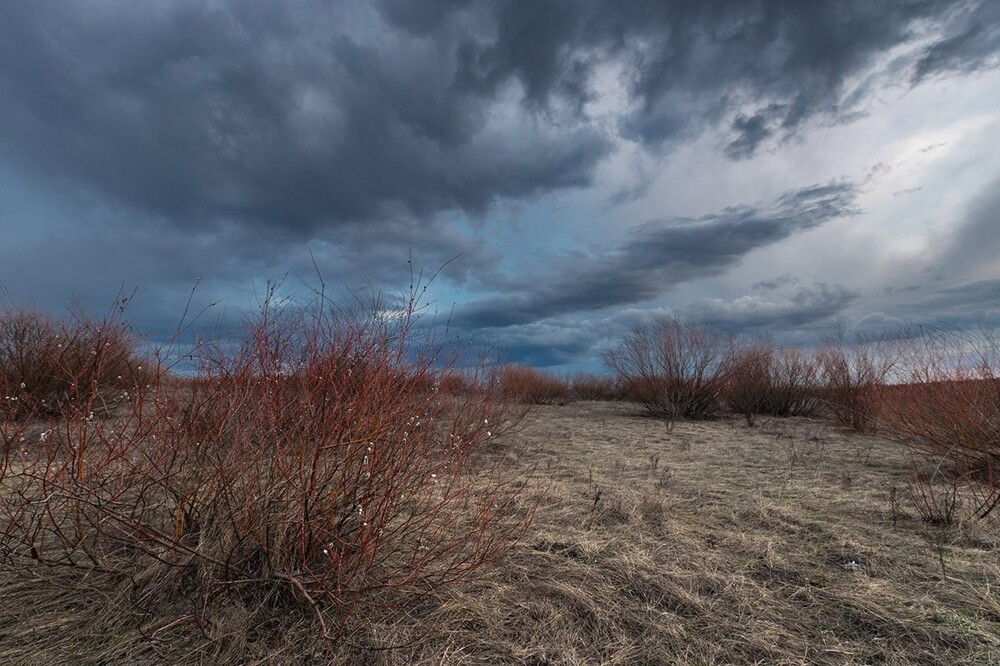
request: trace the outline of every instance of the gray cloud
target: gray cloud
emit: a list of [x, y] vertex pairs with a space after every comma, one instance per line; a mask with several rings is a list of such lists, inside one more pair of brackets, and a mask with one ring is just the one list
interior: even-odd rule
[[[497, 266], [518, 250], [487, 245], [504, 233], [479, 233], [495, 209], [590, 186], [617, 148], [653, 163], [679, 144], [711, 131], [722, 155], [737, 162], [782, 145], [817, 124], [844, 123], [867, 111], [885, 87], [990, 69], [1000, 53], [998, 5], [990, 0], [813, 0], [717, 0], [695, 3], [684, 0], [302, 0], [233, 0], [83, 5], [65, 0], [0, 5], [0, 174], [18, 173], [19, 182], [1, 191], [5, 208], [18, 199], [68, 198], [49, 208], [26, 205], [0, 251], [0, 282], [53, 304], [80, 295], [99, 308], [121, 283], [139, 284], [143, 319], [168, 328], [200, 274], [207, 299], [240, 293], [250, 278], [312, 276], [311, 250], [331, 283], [399, 284], [409, 259], [431, 270], [458, 254], [445, 277], [481, 298], [458, 308], [462, 326], [504, 330], [525, 358], [560, 363], [605, 338], [609, 330], [593, 328], [575, 342], [569, 337], [586, 313], [650, 301], [682, 283], [727, 272], [752, 251], [856, 211], [857, 186], [844, 182], [791, 191], [768, 206], [740, 206], [695, 219], [668, 218], [643, 225], [616, 247], [602, 252], [566, 252], [527, 278], [504, 276]], [[776, 326], [820, 319], [853, 303], [853, 291], [819, 283], [749, 302], [700, 306], [726, 325]], [[951, 278], [960, 268], [986, 276], [994, 259], [996, 195], [986, 193], [972, 209], [937, 267], [956, 291], [928, 293], [989, 304], [988, 293]], [[623, 95], [613, 110], [600, 105], [608, 72], [619, 74]], [[623, 184], [617, 204], [640, 198], [647, 182]], [[63, 216], [58, 223], [43, 219], [52, 210]]]
[[960, 6], [965, 12], [960, 11], [953, 30], [956, 34], [942, 38], [924, 49], [914, 68], [910, 82], [915, 85], [927, 78], [949, 72], [969, 72], [988, 67], [995, 67], [999, 61], [997, 55], [1000, 50], [1000, 7], [994, 2], [986, 2], [979, 4]]
[[803, 188], [785, 193], [769, 208], [747, 206], [728, 208], [719, 213], [695, 219], [675, 219], [648, 223], [635, 231], [627, 242], [615, 250], [595, 255], [574, 254], [554, 263], [550, 270], [504, 283], [505, 293], [476, 300], [456, 310], [457, 323], [471, 327], [500, 327], [526, 324], [555, 316], [638, 303], [661, 295], [680, 283], [720, 274], [737, 264], [750, 251], [771, 244], [839, 217], [857, 214], [857, 189], [853, 184], [842, 182]]
[[[725, 150], [732, 159], [746, 158], [770, 140], [795, 134], [810, 118], [842, 119], [855, 112], [866, 96], [846, 83], [888, 51], [915, 38], [915, 24], [942, 38], [927, 48], [912, 73], [916, 82], [936, 72], [989, 67], [998, 49], [995, 2], [966, 3], [969, 11], [956, 13], [953, 2], [747, 2], [726, 0], [709, 3], [621, 1], [511, 0], [439, 0], [418, 4], [383, 0], [376, 14], [365, 3], [177, 2], [158, 9], [119, 4], [98, 11], [63, 0], [42, 0], [29, 4], [8, 3], [0, 13], [0, 116], [6, 149], [138, 211], [159, 216], [170, 225], [202, 226], [227, 220], [288, 228], [303, 236], [334, 225], [376, 223], [385, 216], [411, 215], [417, 222], [451, 209], [481, 215], [499, 198], [519, 199], [590, 184], [596, 166], [612, 149], [606, 131], [585, 115], [585, 103], [595, 95], [593, 73], [598, 63], [617, 62], [623, 66], [635, 111], [620, 120], [620, 132], [653, 147], [690, 137], [713, 123], [729, 122], [733, 134]], [[511, 82], [519, 83], [522, 97], [509, 100]]]
[[542, 367], [569, 364], [586, 357], [593, 348], [606, 333], [599, 328], [595, 330], [576, 321], [563, 320], [519, 326], [504, 331], [502, 349], [506, 357], [517, 362]]
[[752, 156], [760, 144], [774, 135], [768, 116], [762, 112], [749, 117], [742, 115], [737, 116], [732, 123], [732, 129], [736, 136], [726, 147], [725, 152], [731, 159], [738, 159]]
[[828, 332], [833, 323], [842, 319], [846, 310], [859, 301], [860, 292], [839, 285], [819, 281], [803, 286], [796, 277], [783, 276], [753, 285], [748, 295], [732, 299], [705, 299], [667, 308], [624, 308], [589, 316], [570, 314], [550, 317], [536, 322], [505, 327], [497, 335], [508, 358], [537, 366], [571, 366], [583, 362], [590, 370], [600, 370], [601, 352], [616, 343], [636, 324], [644, 324], [664, 316], [675, 316], [738, 335], [765, 334], [780, 342], [812, 341]]
[[876, 311], [862, 317], [859, 324], [867, 330], [886, 329], [913, 328], [923, 324], [975, 327], [981, 324], [1000, 325], [1000, 266], [1000, 235], [997, 231], [1000, 220], [1000, 179], [989, 183], [961, 209], [953, 213], [950, 235], [938, 241], [916, 266], [923, 270], [909, 274], [909, 279], [900, 284], [884, 286], [880, 294], [874, 294], [868, 306]]
[[722, 330], [737, 333], [752, 331], [759, 332], [784, 332], [825, 326], [860, 298], [860, 292], [837, 284], [818, 282], [810, 286], [795, 286], [791, 289], [778, 287], [731, 300], [711, 299], [689, 304], [683, 308], [683, 316]]
[[958, 283], [946, 286], [930, 284], [919, 289], [907, 290], [910, 297], [885, 304], [883, 308], [858, 317], [843, 317], [844, 322], [860, 330], [886, 338], [908, 338], [918, 333], [923, 326], [965, 329], [973, 331], [983, 327], [1000, 327], [1000, 279], [985, 279]]
[[[594, 166], [610, 149], [600, 131], [581, 123], [536, 125], [517, 118], [491, 123], [498, 101], [455, 87], [455, 52], [421, 39], [386, 34], [384, 25], [366, 15], [364, 5], [304, 3], [175, 3], [158, 10], [121, 7], [95, 21], [92, 9], [66, 2], [46, 1], [5, 7], [1, 15], [0, 92], [7, 101], [0, 113], [8, 149], [136, 210], [156, 215], [173, 225], [202, 226], [228, 220], [284, 227], [303, 235], [334, 225], [368, 222], [405, 214], [419, 221], [449, 209], [481, 214], [499, 197], [522, 198], [589, 184]], [[350, 25], [340, 24], [352, 12], [362, 15]]]
[[939, 269], [950, 275], [967, 275], [981, 268], [997, 270], [1000, 253], [1000, 178], [997, 178], [969, 203], [967, 210], [956, 225], [950, 243], [942, 252], [936, 263]]
[[[644, 104], [630, 121], [637, 135], [647, 142], [682, 138], [692, 124], [705, 121], [713, 123], [729, 115], [719, 107], [751, 106], [751, 113], [737, 111], [732, 123], [733, 136], [725, 151], [734, 160], [751, 156], [766, 138], [791, 138], [809, 121], [844, 122], [863, 112], [876, 81], [870, 73], [879, 57], [915, 38], [915, 25], [931, 26], [932, 35], [954, 30], [953, 4], [929, 2], [785, 2], [753, 3], [736, 2], [693, 5], [664, 6], [663, 25], [645, 16], [651, 31], [667, 29], [668, 39], [653, 41], [652, 53], [641, 54], [645, 65], [634, 89]], [[1000, 48], [993, 40], [977, 42], [977, 56], [963, 60], [965, 72], [990, 65], [989, 55]], [[683, 113], [697, 107], [698, 114]], [[977, 3], [981, 9], [990, 3]]]
[[932, 312], [939, 316], [961, 314], [974, 316], [977, 312], [982, 313], [990, 312], [995, 315], [1000, 313], [1000, 278], [973, 281], [941, 288], [934, 293], [918, 300], [915, 304], [914, 312]]

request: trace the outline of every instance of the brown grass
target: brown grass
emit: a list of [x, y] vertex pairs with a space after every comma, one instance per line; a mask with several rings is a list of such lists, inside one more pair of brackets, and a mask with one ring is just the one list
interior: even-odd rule
[[407, 611], [373, 607], [351, 624], [342, 641], [323, 641], [308, 610], [278, 613], [232, 598], [212, 601], [202, 626], [192, 619], [199, 611], [171, 596], [156, 597], [158, 586], [144, 587], [141, 570], [131, 582], [97, 573], [80, 581], [57, 569], [39, 569], [33, 577], [2, 575], [0, 592], [9, 602], [0, 607], [0, 661], [21, 664], [81, 663], [346, 664], [808, 664], [979, 665], [1000, 663], [1000, 545], [995, 518], [948, 526], [925, 525], [903, 493], [910, 474], [908, 457], [896, 445], [808, 418], [765, 419], [752, 431], [736, 419], [673, 423], [643, 417], [639, 406], [626, 403], [578, 402], [565, 407], [537, 406], [521, 429], [480, 453], [486, 460], [505, 451], [512, 472], [539, 471], [523, 502], [541, 501], [531, 529], [495, 571], [465, 586], [440, 590]]

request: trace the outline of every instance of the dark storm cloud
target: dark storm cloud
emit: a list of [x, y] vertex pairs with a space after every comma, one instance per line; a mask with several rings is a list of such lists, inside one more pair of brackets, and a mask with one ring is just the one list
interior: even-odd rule
[[915, 310], [925, 312], [964, 314], [974, 313], [978, 311], [990, 311], [997, 313], [1000, 309], [1000, 278], [978, 280], [939, 289], [934, 293], [917, 301]]
[[[283, 281], [282, 293], [308, 299], [318, 280], [314, 258], [331, 295], [340, 300], [350, 300], [343, 288], [365, 291], [406, 288], [408, 266], [428, 274], [452, 259], [445, 270], [449, 280], [463, 283], [471, 272], [484, 270], [498, 260], [497, 250], [479, 243], [444, 220], [432, 220], [418, 226], [405, 218], [381, 220], [379, 234], [366, 233], [364, 226], [351, 225], [304, 240], [280, 226], [262, 227], [249, 234], [242, 226], [229, 223], [206, 229], [176, 228], [140, 217], [124, 223], [112, 214], [73, 197], [60, 197], [32, 189], [32, 181], [0, 171], [0, 191], [24, 193], [35, 198], [50, 195], [46, 205], [25, 225], [6, 229], [0, 248], [0, 287], [6, 287], [17, 302], [30, 303], [59, 312], [71, 301], [94, 313], [106, 312], [120, 288], [139, 290], [129, 311], [143, 330], [158, 340], [172, 333], [196, 284], [193, 312], [214, 301], [221, 303], [201, 320], [210, 330], [224, 312], [235, 324], [241, 311], [254, 307], [254, 293], [264, 289], [268, 280]], [[8, 217], [23, 218], [23, 214], [0, 212], [0, 228]]]
[[763, 113], [758, 113], [750, 117], [741, 114], [732, 122], [732, 129], [736, 136], [726, 147], [725, 152], [731, 158], [736, 159], [752, 156], [762, 142], [773, 136], [774, 132], [769, 126], [768, 117]]
[[[487, 284], [502, 259], [517, 249], [489, 247], [473, 226], [498, 203], [523, 201], [594, 184], [598, 168], [617, 148], [632, 140], [657, 158], [681, 142], [715, 131], [718, 149], [731, 160], [749, 159], [821, 124], [842, 123], [866, 111], [875, 93], [890, 85], [974, 72], [997, 65], [999, 6], [991, 0], [774, 0], [753, 3], [742, 0], [379, 0], [246, 0], [78, 3], [67, 0], [0, 3], [0, 172], [18, 174], [1, 203], [78, 196], [37, 213], [27, 204], [0, 250], [0, 281], [57, 304], [85, 289], [109, 301], [119, 285], [140, 283], [145, 320], [168, 329], [200, 274], [207, 301], [240, 291], [250, 277], [312, 278], [312, 251], [330, 284], [398, 284], [408, 260], [432, 270], [457, 255], [446, 278], [484, 295], [456, 315], [467, 327], [506, 327], [525, 358], [554, 363], [580, 354], [608, 331], [579, 332], [580, 314], [654, 299], [678, 284], [726, 272], [751, 251], [855, 211], [856, 186], [840, 183], [793, 191], [766, 207], [737, 207], [696, 219], [669, 219], [647, 224], [610, 252], [565, 254], [530, 279], [503, 277]], [[821, 317], [850, 302], [852, 293], [829, 286], [762, 302], [756, 315], [723, 306], [719, 320], [770, 316], [777, 326], [796, 317]], [[943, 264], [987, 267], [996, 199], [983, 195]], [[619, 76], [624, 100], [607, 88], [609, 75]], [[610, 91], [614, 109], [589, 104]], [[643, 190], [627, 182], [619, 201]], [[61, 221], [42, 219], [56, 208]]]
[[856, 214], [857, 187], [849, 183], [831, 183], [786, 192], [769, 208], [744, 206], [728, 208], [719, 213], [695, 219], [675, 219], [648, 223], [637, 229], [626, 243], [613, 251], [595, 255], [575, 254], [554, 262], [550, 269], [503, 284], [504, 293], [474, 301], [456, 310], [456, 321], [461, 325], [471, 327], [500, 327], [526, 324], [560, 315], [598, 310], [642, 302], [663, 294], [680, 283], [721, 274], [735, 265], [749, 252], [821, 225], [835, 218]]
[[[626, 308], [588, 317], [572, 314], [552, 317], [533, 323], [506, 327], [498, 337], [507, 358], [536, 366], [572, 365], [584, 361], [590, 370], [599, 370], [601, 352], [615, 344], [636, 325], [648, 323], [664, 316], [673, 316], [737, 335], [768, 335], [777, 340], [801, 339], [803, 332], [814, 338], [827, 334], [830, 328], [861, 296], [860, 292], [835, 284], [820, 282], [804, 285], [790, 275], [770, 281], [770, 287], [759, 282], [746, 296], [729, 300], [709, 299], [686, 303], [669, 309]], [[898, 319], [892, 327], [900, 327]]]
[[[732, 117], [727, 155], [734, 159], [750, 157], [761, 143], [772, 137], [790, 138], [812, 120], [828, 123], [845, 122], [865, 112], [869, 95], [875, 86], [894, 83], [871, 76], [881, 57], [913, 40], [919, 30], [927, 30], [935, 41], [923, 55], [923, 67], [971, 71], [993, 65], [991, 58], [1000, 48], [997, 39], [982, 37], [963, 42], [961, 62], [934, 57], [929, 49], [958, 50], [944, 46], [949, 38], [941, 38], [966, 20], [951, 2], [783, 2], [750, 3], [737, 1], [710, 3], [658, 3], [660, 10], [650, 12], [648, 4], [620, 2], [618, 12], [637, 34], [648, 39], [636, 48], [641, 64], [632, 89], [642, 104], [625, 125], [645, 143], [665, 142], [689, 135], [702, 122], [714, 123]], [[993, 14], [987, 1], [963, 4], [974, 14]], [[904, 61], [897, 66], [915, 69]]]
[[124, 5], [100, 10], [52, 0], [4, 7], [0, 21], [0, 93], [6, 101], [0, 113], [7, 149], [58, 174], [68, 176], [111, 198], [179, 226], [231, 220], [278, 225], [306, 234], [320, 227], [406, 214], [420, 220], [449, 209], [481, 214], [499, 197], [521, 198], [589, 184], [594, 165], [609, 151], [608, 141], [600, 132], [581, 123], [535, 125], [516, 117], [500, 120], [496, 100], [454, 86], [456, 63], [453, 47], [390, 33], [360, 4], [233, 2], [210, 6], [183, 1], [158, 8]]
[[912, 72], [915, 81], [943, 71], [970, 71], [993, 64], [998, 47], [995, 3], [918, 0], [834, 2], [720, 0], [702, 3], [631, 0], [437, 0], [417, 3], [383, 0], [375, 13], [366, 3], [231, 1], [208, 4], [190, 1], [157, 5], [113, 3], [94, 8], [62, 0], [5, 4], [0, 13], [0, 80], [2, 140], [9, 152], [172, 225], [202, 225], [223, 220], [282, 226], [306, 236], [318, 229], [406, 214], [419, 221], [453, 209], [481, 215], [499, 198], [519, 199], [590, 184], [596, 164], [612, 150], [606, 127], [587, 117], [584, 104], [595, 96], [594, 67], [611, 61], [621, 66], [634, 111], [618, 119], [620, 132], [652, 148], [687, 137], [720, 122], [732, 129], [725, 152], [734, 159], [750, 157], [763, 143], [795, 134], [810, 119], [842, 120], [864, 105], [866, 88], [849, 85], [880, 57], [926, 32], [932, 38]]
[[502, 340], [501, 351], [506, 358], [516, 362], [541, 367], [570, 364], [586, 356], [600, 339], [600, 332], [585, 329], [578, 321], [563, 321], [543, 324], [534, 324], [505, 330]]
[[929, 46], [924, 50], [912, 73], [911, 81], [915, 85], [926, 78], [948, 72], [970, 72], [982, 68], [996, 65], [998, 52], [1000, 52], [1000, 4], [993, 2], [985, 2], [971, 7], [965, 6], [955, 24], [956, 34], [943, 38]]
[[963, 329], [973, 331], [983, 328], [1000, 328], [1000, 279], [993, 278], [954, 283], [946, 286], [930, 284], [917, 289], [907, 290], [909, 298], [886, 303], [882, 309], [867, 314], [854, 322], [858, 329], [887, 338], [908, 338], [919, 333], [922, 327]]

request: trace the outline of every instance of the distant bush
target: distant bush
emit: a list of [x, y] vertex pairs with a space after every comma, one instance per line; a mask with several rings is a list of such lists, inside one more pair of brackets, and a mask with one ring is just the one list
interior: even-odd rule
[[510, 365], [502, 368], [499, 373], [499, 381], [503, 395], [508, 399], [531, 404], [565, 404], [573, 399], [573, 395], [569, 386], [564, 379], [538, 369], [519, 365]]
[[824, 405], [829, 409], [838, 423], [859, 432], [868, 431], [875, 427], [879, 415], [881, 390], [891, 373], [896, 361], [895, 352], [890, 344], [859, 333], [850, 340], [843, 330], [838, 330], [836, 334], [827, 338], [817, 354]]
[[624, 398], [640, 402], [651, 414], [665, 418], [707, 418], [720, 409], [722, 392], [726, 381], [735, 367], [737, 349], [734, 340], [728, 335], [672, 318], [636, 328], [604, 355], [605, 364], [617, 376]]
[[753, 425], [757, 415], [764, 414], [782, 417], [793, 416], [811, 416], [817, 412], [820, 402], [818, 380], [818, 369], [814, 359], [800, 350], [792, 348], [777, 348], [768, 343], [760, 342], [741, 349], [737, 356], [725, 386], [725, 400], [736, 413], [743, 415], [749, 425]]
[[0, 395], [4, 402], [1, 408], [6, 418], [13, 419], [48, 416], [63, 412], [72, 406], [87, 412], [105, 411], [118, 401], [123, 393], [148, 377], [143, 361], [136, 352], [136, 341], [124, 323], [111, 315], [100, 321], [78, 313], [63, 321], [31, 309], [5, 308], [0, 311]]
[[915, 478], [917, 484], [911, 484], [911, 494], [925, 519], [936, 522], [950, 522], [957, 502], [955, 485], [969, 489], [972, 515], [984, 517], [993, 512], [1000, 502], [1000, 333], [995, 329], [975, 330], [932, 330], [910, 339], [897, 372], [901, 383], [883, 388], [881, 419], [884, 435], [902, 444], [926, 461], [925, 467]]
[[582, 372], [578, 372], [569, 378], [569, 387], [572, 394], [581, 400], [602, 401], [616, 400], [620, 398], [620, 391], [612, 377]]
[[448, 368], [438, 371], [433, 375], [432, 384], [434, 389], [444, 394], [454, 396], [459, 396], [471, 391], [478, 389], [476, 379], [471, 373], [467, 374], [457, 369]]
[[[141, 599], [185, 597], [191, 600], [191, 620], [205, 631], [212, 602], [222, 597], [237, 598], [257, 611], [297, 605], [313, 612], [326, 633], [335, 634], [364, 604], [396, 604], [461, 579], [504, 554], [525, 529], [533, 509], [519, 501], [523, 480], [507, 477], [500, 459], [472, 455], [510, 425], [503, 398], [484, 372], [464, 377], [474, 390], [447, 394], [429, 389], [443, 363], [442, 350], [413, 334], [413, 298], [402, 316], [347, 316], [328, 307], [309, 310], [275, 306], [270, 294], [238, 340], [200, 347], [195, 377], [167, 382], [161, 367], [148, 382], [131, 388], [125, 403], [107, 419], [94, 419], [74, 402], [93, 403], [104, 379], [131, 366], [125, 355], [111, 355], [124, 340], [115, 329], [83, 327], [75, 356], [95, 362], [76, 365], [57, 354], [56, 406], [47, 428], [9, 419], [0, 424], [0, 567], [60, 567], [116, 573], [142, 587]], [[48, 360], [53, 330], [35, 316], [21, 316], [12, 329]], [[79, 387], [66, 389], [65, 376], [75, 378]], [[36, 376], [9, 372], [14, 381]]]

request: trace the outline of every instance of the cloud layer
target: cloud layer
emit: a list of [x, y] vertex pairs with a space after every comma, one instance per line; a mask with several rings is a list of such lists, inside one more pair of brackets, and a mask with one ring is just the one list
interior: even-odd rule
[[[456, 302], [456, 324], [503, 337], [528, 360], [569, 364], [590, 354], [637, 311], [683, 311], [734, 330], [802, 326], [848, 314], [871, 298], [858, 284], [835, 274], [795, 275], [778, 289], [734, 289], [724, 281], [739, 271], [758, 284], [786, 272], [782, 265], [762, 276], [746, 260], [800, 242], [822, 228], [849, 230], [862, 216], [881, 214], [866, 162], [837, 161], [840, 147], [830, 141], [802, 172], [784, 158], [827, 133], [831, 137], [935, 86], [983, 78], [978, 100], [988, 99], [1000, 59], [1000, 5], [989, 0], [792, 0], [683, 0], [304, 0], [231, 0], [134, 3], [39, 0], [0, 7], [0, 224], [8, 241], [0, 250], [0, 282], [52, 309], [71, 295], [108, 298], [108, 286], [136, 281], [153, 299], [140, 316], [165, 322], [201, 274], [207, 300], [234, 296], [247, 279], [309, 273], [315, 255], [331, 281], [397, 286], [413, 261], [432, 269], [455, 257], [438, 286], [442, 300]], [[990, 309], [989, 286], [996, 278], [995, 187], [952, 209], [953, 220], [921, 220], [943, 242], [920, 257], [941, 281], [912, 277], [925, 291], [919, 299], [870, 303], [888, 316], [921, 315], [974, 296]], [[689, 207], [673, 206], [651, 185], [665, 173], [688, 167], [713, 172]], [[899, 198], [939, 192], [937, 181], [906, 182], [894, 190]], [[903, 150], [886, 139], [874, 139], [883, 152]], [[556, 236], [579, 226], [583, 239]]]
[[499, 327], [532, 323], [554, 316], [637, 304], [660, 296], [681, 283], [722, 273], [737, 263], [749, 252], [818, 226], [829, 220], [858, 213], [855, 186], [849, 183], [832, 183], [787, 192], [769, 207], [741, 206], [696, 219], [674, 219], [649, 222], [636, 229], [626, 243], [616, 249], [596, 255], [576, 254], [559, 258], [547, 271], [504, 282], [502, 294], [471, 302], [456, 311], [456, 323], [469, 327]]

